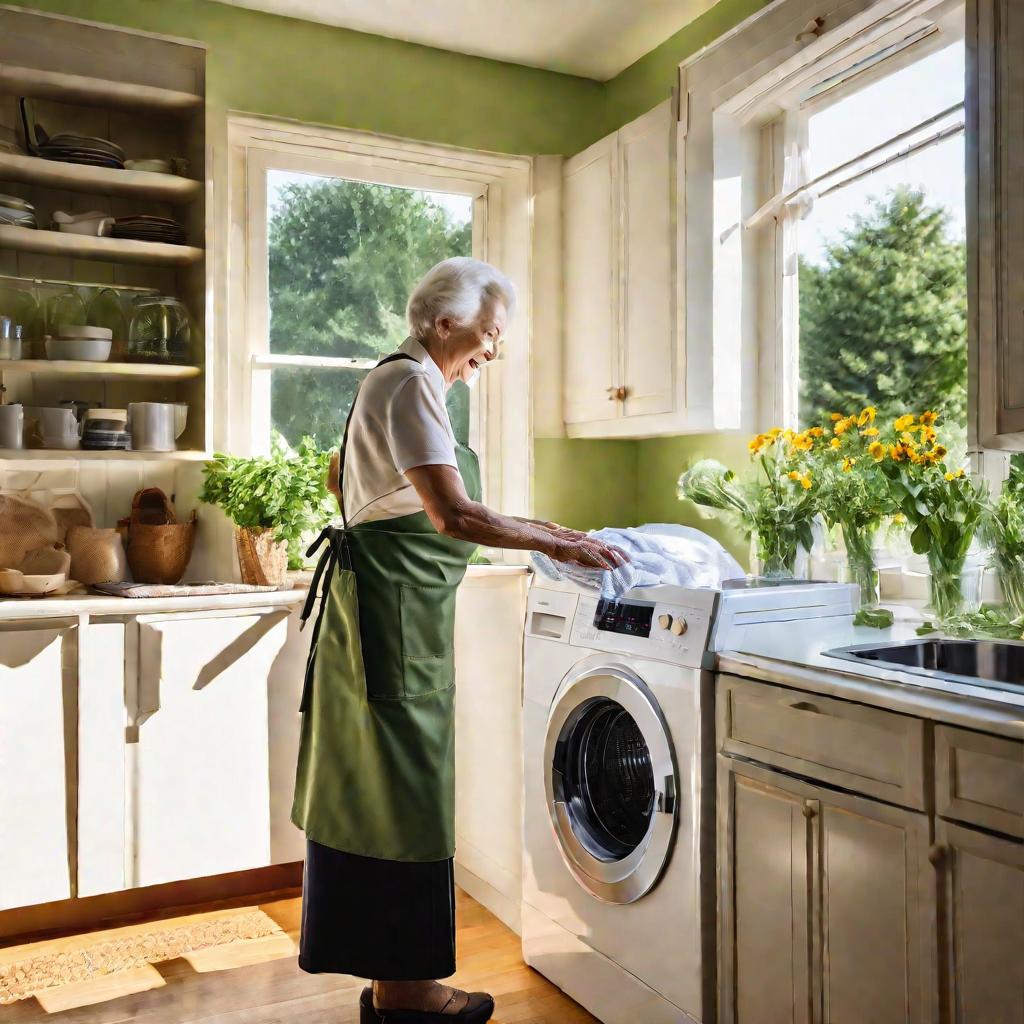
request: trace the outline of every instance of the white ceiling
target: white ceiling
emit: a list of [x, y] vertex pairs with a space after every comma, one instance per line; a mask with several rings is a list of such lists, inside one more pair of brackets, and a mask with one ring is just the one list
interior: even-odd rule
[[422, 44], [433, 47], [572, 74], [605, 81], [620, 72], [712, 6], [717, 0], [220, 0], [230, 4]]

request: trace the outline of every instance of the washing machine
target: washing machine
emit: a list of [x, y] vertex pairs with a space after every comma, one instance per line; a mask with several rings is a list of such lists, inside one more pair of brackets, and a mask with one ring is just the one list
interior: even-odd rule
[[574, 585], [537, 579], [528, 599], [524, 657], [523, 744], [524, 770], [524, 839], [522, 935], [524, 959], [606, 1024], [712, 1024], [715, 1018], [714, 653], [749, 624], [853, 613], [857, 588], [830, 584], [764, 588], [741, 580], [721, 591], [663, 586], [631, 591], [620, 600], [605, 600]]

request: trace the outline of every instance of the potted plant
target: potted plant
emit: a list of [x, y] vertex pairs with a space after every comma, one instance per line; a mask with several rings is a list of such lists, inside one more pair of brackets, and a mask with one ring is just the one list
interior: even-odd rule
[[308, 532], [322, 527], [330, 521], [334, 510], [326, 481], [331, 452], [319, 449], [313, 437], [304, 437], [295, 450], [290, 450], [280, 435], [274, 433], [270, 455], [247, 458], [218, 453], [204, 466], [204, 479], [200, 500], [220, 507], [234, 524], [241, 575], [245, 583], [282, 586], [287, 568], [302, 568], [300, 538]]
[[819, 427], [800, 433], [776, 428], [752, 439], [748, 447], [757, 468], [752, 476], [740, 481], [722, 464], [710, 459], [701, 460], [679, 478], [677, 495], [703, 506], [728, 512], [736, 516], [747, 530], [755, 534], [761, 576], [774, 579], [793, 578], [799, 546], [809, 551], [813, 541], [812, 523], [817, 512], [813, 481], [808, 456], [824, 432]]

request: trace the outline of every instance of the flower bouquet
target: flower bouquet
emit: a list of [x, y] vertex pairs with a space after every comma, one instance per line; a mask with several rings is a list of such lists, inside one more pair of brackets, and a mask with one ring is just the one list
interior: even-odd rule
[[[938, 441], [935, 425], [938, 418], [935, 412], [925, 412], [918, 417], [908, 414], [895, 419], [888, 437], [871, 444], [869, 451], [888, 479], [893, 502], [906, 519], [911, 530], [910, 540], [914, 553], [927, 555], [930, 572], [930, 606], [940, 623], [955, 618], [965, 610], [965, 564], [968, 552], [980, 525], [985, 505], [983, 489], [967, 476], [963, 468], [950, 469], [946, 463], [948, 449]], [[975, 595], [966, 603], [977, 606], [980, 595]]]
[[679, 478], [677, 492], [679, 499], [688, 499], [699, 505], [729, 513], [739, 520], [746, 531], [755, 535], [761, 575], [770, 579], [793, 579], [799, 546], [809, 550], [812, 544], [812, 522], [817, 511], [808, 455], [824, 432], [820, 427], [800, 433], [775, 429], [752, 439], [748, 447], [756, 468], [752, 475], [742, 480], [720, 463], [709, 459], [699, 461]]
[[846, 416], [836, 412], [831, 415], [831, 426], [824, 432], [833, 434], [827, 444], [821, 444], [814, 449], [813, 462], [818, 482], [818, 507], [830, 528], [839, 528], [843, 536], [850, 580], [860, 587], [862, 608], [872, 608], [878, 604], [878, 580], [873, 553], [875, 536], [884, 518], [897, 512], [892, 500], [889, 482], [876, 457], [883, 448], [879, 428], [875, 425], [876, 409], [870, 406], [857, 413]]

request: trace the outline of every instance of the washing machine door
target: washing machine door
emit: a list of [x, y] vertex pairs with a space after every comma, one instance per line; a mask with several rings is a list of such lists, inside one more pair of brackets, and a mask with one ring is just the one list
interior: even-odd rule
[[669, 860], [676, 827], [678, 782], [670, 731], [653, 694], [641, 679], [623, 667], [612, 666], [587, 670], [563, 682], [552, 704], [545, 745], [545, 778], [549, 812], [564, 861], [579, 883], [594, 896], [606, 902], [621, 904], [636, 902], [655, 886]]

